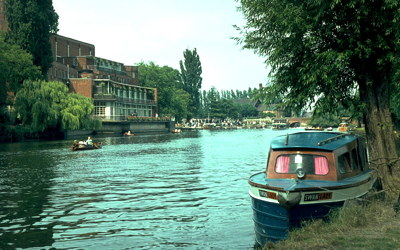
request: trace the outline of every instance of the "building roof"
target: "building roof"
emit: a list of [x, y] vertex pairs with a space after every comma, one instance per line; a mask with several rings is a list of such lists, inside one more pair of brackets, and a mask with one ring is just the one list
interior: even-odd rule
[[328, 151], [333, 151], [353, 141], [357, 140], [357, 137], [351, 134], [342, 133], [334, 132], [300, 132], [279, 136], [275, 138], [271, 141], [271, 148], [275, 150], [296, 149], [308, 149]]

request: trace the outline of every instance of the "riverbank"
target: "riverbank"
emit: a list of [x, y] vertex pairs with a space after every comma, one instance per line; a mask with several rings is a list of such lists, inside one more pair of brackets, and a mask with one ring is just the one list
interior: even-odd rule
[[97, 129], [85, 130], [75, 130], [61, 131], [57, 129], [49, 130], [42, 132], [32, 132], [29, 127], [21, 125], [12, 125], [0, 124], [0, 142], [4, 143], [11, 142], [16, 142], [36, 140], [49, 140], [74, 139], [78, 139], [92, 135], [122, 135], [124, 132], [131, 131], [136, 134], [142, 133], [145, 134], [149, 134], [168, 133], [175, 129], [175, 122], [168, 120], [149, 119], [143, 120], [137, 120], [139, 119], [124, 121], [103, 121], [101, 127]]
[[359, 249], [399, 249], [400, 243], [400, 215], [395, 213], [394, 209], [390, 204], [380, 201], [374, 201], [367, 205], [352, 204], [334, 212], [328, 222], [324, 222], [320, 220], [315, 221], [308, 224], [302, 228], [291, 232], [287, 240], [276, 243], [269, 243], [263, 249]]

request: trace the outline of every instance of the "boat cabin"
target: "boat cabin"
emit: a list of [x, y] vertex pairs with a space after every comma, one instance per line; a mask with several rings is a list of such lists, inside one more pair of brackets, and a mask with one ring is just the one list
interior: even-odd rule
[[266, 172], [266, 179], [295, 179], [312, 180], [339, 181], [342, 179], [358, 175], [368, 168], [365, 145], [362, 139], [350, 134], [331, 132], [300, 132], [281, 136], [274, 139], [271, 144]]

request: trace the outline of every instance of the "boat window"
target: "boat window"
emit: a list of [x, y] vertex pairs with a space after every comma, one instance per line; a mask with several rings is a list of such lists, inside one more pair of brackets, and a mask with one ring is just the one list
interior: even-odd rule
[[359, 164], [360, 166], [359, 160], [358, 153], [357, 155], [357, 150], [355, 149], [354, 148], [351, 152], [351, 165], [354, 170], [359, 169]]
[[338, 166], [340, 173], [345, 174], [343, 173], [352, 172], [352, 170], [350, 158], [350, 154], [347, 152], [343, 154], [338, 156], [337, 160], [338, 162]]
[[288, 173], [295, 174], [297, 168], [303, 168], [306, 174], [322, 175], [326, 175], [329, 171], [327, 158], [323, 156], [306, 154], [289, 154], [283, 155], [278, 156], [276, 161], [275, 168], [276, 173]]

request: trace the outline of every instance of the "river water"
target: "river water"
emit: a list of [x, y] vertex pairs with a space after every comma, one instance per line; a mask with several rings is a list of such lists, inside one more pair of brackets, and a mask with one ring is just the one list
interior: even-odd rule
[[252, 174], [265, 169], [270, 139], [277, 135], [291, 132], [296, 130], [242, 129], [238, 130], [201, 131], [183, 132], [179, 134], [141, 135], [129, 137], [95, 137], [93, 141], [102, 141], [103, 149], [72, 152], [70, 140], [0, 144], [0, 249], [28, 248], [33, 249], [169, 249], [251, 249], [255, 245], [251, 203], [248, 193], [247, 179]]

